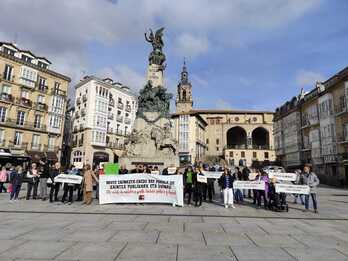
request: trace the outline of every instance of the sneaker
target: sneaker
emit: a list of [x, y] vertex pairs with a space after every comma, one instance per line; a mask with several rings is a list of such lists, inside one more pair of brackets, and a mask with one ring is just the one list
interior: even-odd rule
[[230, 206], [234, 209], [235, 209], [235, 206], [233, 205]]
[[225, 205], [226, 210], [228, 207], [228, 205]]
[[315, 208], [314, 213], [318, 214], [318, 209], [317, 211]]

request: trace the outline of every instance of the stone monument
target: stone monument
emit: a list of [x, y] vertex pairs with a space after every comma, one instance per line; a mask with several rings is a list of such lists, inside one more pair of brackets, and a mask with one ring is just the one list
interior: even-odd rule
[[179, 167], [178, 148], [178, 142], [174, 139], [173, 130], [173, 123], [170, 117], [170, 102], [172, 95], [168, 93], [164, 85], [165, 56], [162, 49], [164, 45], [162, 39], [164, 27], [153, 33], [151, 29], [148, 37], [145, 33], [145, 38], [147, 42], [151, 43], [153, 49], [149, 56], [149, 62], [147, 74], [147, 82], [143, 89], [141, 89], [138, 99], [138, 108], [137, 115], [132, 132], [125, 142], [125, 152], [120, 158], [120, 163], [125, 164], [128, 169], [132, 169], [138, 165], [146, 165], [157, 166], [161, 169], [170, 166]]

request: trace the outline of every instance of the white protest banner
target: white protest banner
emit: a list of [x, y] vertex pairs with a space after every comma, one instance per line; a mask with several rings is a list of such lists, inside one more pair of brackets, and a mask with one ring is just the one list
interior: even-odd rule
[[280, 181], [295, 181], [297, 179], [297, 175], [294, 173], [285, 173], [270, 171], [272, 172], [268, 172], [268, 176], [270, 179], [275, 178]]
[[197, 175], [197, 181], [201, 183], [207, 183], [207, 177], [202, 175]]
[[250, 189], [261, 190], [265, 190], [265, 182], [263, 181], [235, 181], [233, 184], [233, 188], [236, 189]]
[[284, 184], [280, 184], [276, 183], [275, 185], [276, 193], [281, 193], [298, 194], [309, 194], [310, 190], [309, 186], [307, 185], [300, 185]]
[[[81, 184], [83, 177], [78, 175], [68, 174], [60, 174], [54, 178], [54, 182], [61, 183], [77, 184]], [[51, 178], [48, 178], [47, 181], [48, 184], [51, 184], [52, 182]]]
[[78, 175], [66, 174], [60, 174], [54, 178], [54, 181], [58, 183], [64, 183], [77, 184], [81, 184], [83, 177]]
[[203, 170], [202, 172], [204, 176], [208, 178], [219, 179], [221, 176], [223, 172], [221, 171], [205, 171]]
[[99, 204], [118, 203], [167, 203], [175, 205], [183, 206], [183, 175], [163, 175], [141, 173], [141, 174], [111, 175], [104, 175], [99, 177]]

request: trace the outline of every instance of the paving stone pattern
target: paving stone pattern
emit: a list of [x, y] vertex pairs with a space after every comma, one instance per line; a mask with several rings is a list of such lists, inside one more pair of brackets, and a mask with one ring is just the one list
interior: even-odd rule
[[180, 260], [236, 260], [241, 261], [264, 260], [270, 261], [295, 260], [303, 261], [310, 260], [348, 260], [348, 191], [331, 188], [320, 188], [319, 195], [320, 214], [304, 213], [301, 205], [290, 204], [290, 213], [278, 213], [257, 209], [250, 205], [237, 205], [237, 209], [224, 209], [217, 200], [212, 204], [205, 202], [201, 208], [192, 207], [176, 208], [165, 205], [98, 205], [96, 200], [91, 206], [82, 206], [79, 201], [69, 206], [58, 203], [51, 204], [37, 200], [9, 202], [7, 194], [0, 194], [0, 261], [27, 260], [90, 261], [147, 260]]

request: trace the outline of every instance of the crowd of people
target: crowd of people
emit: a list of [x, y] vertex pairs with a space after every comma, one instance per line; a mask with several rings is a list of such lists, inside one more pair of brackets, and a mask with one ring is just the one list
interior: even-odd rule
[[[279, 211], [286, 207], [286, 193], [276, 193], [275, 185], [278, 181], [273, 178], [269, 179], [267, 171], [260, 169], [251, 170], [247, 167], [240, 169], [239, 167], [229, 168], [216, 167], [205, 164], [197, 164], [197, 165], [185, 167], [184, 171], [175, 170], [175, 173], [170, 172], [171, 167], [165, 168], [161, 174], [157, 166], [148, 166], [138, 165], [135, 169], [129, 170], [124, 166], [120, 167], [119, 174], [154, 173], [165, 175], [176, 174], [182, 174], [184, 186], [184, 198], [187, 199], [187, 205], [191, 205], [192, 201], [196, 207], [201, 206], [203, 201], [213, 203], [213, 197], [216, 193], [215, 183], [216, 179], [220, 191], [222, 200], [225, 208], [235, 208], [235, 204], [244, 204], [246, 199], [250, 198], [250, 203], [256, 206], [256, 208], [261, 208], [263, 202], [263, 208]], [[39, 162], [33, 163], [26, 168], [21, 165], [15, 166], [7, 164], [1, 168], [0, 175], [0, 193], [5, 192], [9, 192], [11, 201], [18, 200], [23, 183], [27, 183], [25, 200], [35, 200], [40, 199], [44, 201], [55, 202], [60, 201], [67, 204], [72, 204], [74, 200], [74, 191], [75, 193], [75, 201], [83, 201], [83, 204], [91, 204], [93, 200], [93, 191], [96, 186], [96, 198], [98, 198], [98, 177], [103, 174], [103, 169], [98, 166], [93, 170], [89, 164], [86, 164], [82, 170], [71, 166], [63, 171], [59, 162], [53, 163], [48, 162], [46, 158], [42, 158]], [[315, 173], [311, 171], [311, 166], [308, 164], [304, 166], [303, 171], [297, 170], [297, 179], [293, 183], [299, 185], [308, 185], [310, 188], [310, 194], [302, 195], [297, 194], [293, 195], [295, 204], [300, 200], [305, 207], [305, 211], [309, 209], [309, 199], [311, 197], [314, 210], [317, 214], [318, 208], [317, 203], [316, 188], [319, 184], [319, 180]], [[263, 181], [265, 184], [265, 190], [250, 190], [234, 188], [235, 181]], [[70, 175], [78, 175], [83, 177], [83, 181], [81, 184], [57, 183], [54, 178], [63, 172]], [[204, 171], [219, 171], [223, 174], [217, 179], [208, 177], [205, 182], [200, 182], [199, 176], [204, 176]], [[59, 190], [64, 190], [61, 198], [59, 201]], [[255, 173], [252, 177], [250, 173]]]
[[[222, 173], [221, 177], [217, 180], [225, 208], [235, 208], [235, 203], [243, 205], [246, 198], [251, 199], [250, 203], [261, 209], [262, 203], [265, 209], [280, 211], [284, 210], [288, 211], [285, 193], [277, 193], [276, 188], [277, 178], [268, 178], [268, 173], [262, 169], [257, 169], [251, 170], [245, 166], [241, 171], [239, 167], [235, 167], [235, 169], [221, 168]], [[202, 205], [202, 201], [207, 201], [207, 194], [209, 202], [211, 202], [215, 193], [215, 188], [214, 184], [216, 179], [208, 178], [206, 183], [199, 182], [197, 176], [202, 175], [204, 171], [216, 171], [214, 167], [194, 167], [189, 166], [184, 173], [184, 198], [187, 198], [187, 203], [189, 206], [194, 198], [194, 206], [198, 207]], [[316, 189], [319, 184], [319, 180], [315, 173], [311, 171], [311, 164], [305, 164], [303, 171], [296, 170], [297, 179], [290, 183], [298, 185], [308, 185], [310, 189], [310, 193], [305, 195], [299, 194], [293, 194], [295, 205], [300, 197], [302, 203], [305, 207], [305, 211], [309, 211], [309, 200], [311, 196], [314, 212], [318, 213]], [[265, 184], [265, 190], [243, 190], [238, 188], [234, 188], [234, 181], [263, 181]], [[252, 178], [250, 175], [251, 173], [256, 173]]]
[[[26, 200], [36, 200], [40, 199], [43, 201], [49, 200], [50, 203], [61, 201], [63, 203], [72, 204], [74, 200], [74, 192], [76, 191], [75, 201], [83, 201], [83, 204], [91, 204], [93, 199], [92, 195], [93, 189], [93, 185], [98, 183], [97, 175], [92, 170], [90, 165], [86, 164], [83, 170], [78, 169], [73, 166], [63, 170], [59, 162], [53, 163], [48, 162], [46, 158], [43, 158], [38, 162], [33, 163], [26, 168], [22, 165], [14, 166], [9, 163], [4, 166], [2, 166], [0, 174], [0, 193], [7, 192], [10, 194], [10, 200], [13, 201], [20, 199], [20, 192], [23, 184], [26, 184], [25, 197]], [[54, 181], [56, 177], [63, 172], [66, 174], [83, 176], [83, 182], [80, 184], [59, 183]], [[59, 192], [62, 188], [63, 192], [61, 199], [59, 199]]]

